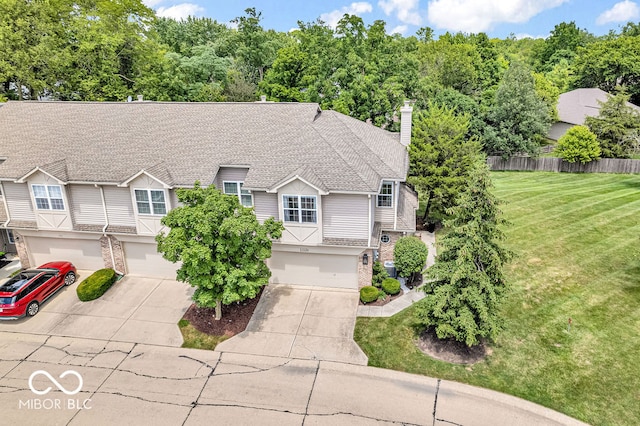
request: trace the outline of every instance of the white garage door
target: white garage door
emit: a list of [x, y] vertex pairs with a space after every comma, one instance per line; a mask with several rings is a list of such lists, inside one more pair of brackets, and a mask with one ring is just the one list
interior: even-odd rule
[[172, 263], [164, 259], [161, 254], [157, 253], [157, 248], [156, 244], [125, 242], [124, 245], [125, 260], [128, 274], [142, 275], [152, 277], [156, 277], [172, 279], [176, 279], [176, 271], [180, 265]]
[[343, 255], [315, 254], [273, 251], [268, 263], [272, 273], [271, 282], [281, 284], [289, 284], [358, 289], [357, 256]]
[[101, 252], [100, 242], [96, 240], [89, 240], [31, 237], [25, 237], [28, 249], [34, 262], [32, 266], [36, 267], [48, 262], [61, 260], [70, 261], [75, 265], [77, 269], [81, 269], [94, 271], [105, 267]]

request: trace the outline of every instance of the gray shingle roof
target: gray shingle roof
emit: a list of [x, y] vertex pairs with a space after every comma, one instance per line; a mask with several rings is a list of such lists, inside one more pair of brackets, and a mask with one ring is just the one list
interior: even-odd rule
[[319, 112], [319, 105], [311, 103], [167, 103], [145, 102], [118, 103], [76, 102], [9, 102], [0, 106], [0, 157], [8, 158], [0, 166], [0, 179], [18, 179], [38, 166], [62, 181], [121, 183], [143, 170], [171, 186], [188, 186], [199, 180], [204, 184], [211, 183], [220, 166], [246, 164], [250, 167], [244, 186], [254, 189], [270, 189], [291, 175], [299, 175], [324, 190], [377, 192], [381, 179], [405, 179], [408, 168], [407, 150], [399, 143], [399, 134], [389, 132], [333, 111]]
[[[583, 88], [560, 94], [557, 106], [559, 121], [579, 125], [583, 125], [587, 116], [599, 116], [600, 106], [599, 102], [607, 102], [609, 95], [607, 92], [597, 88]], [[640, 108], [630, 103], [626, 104], [640, 111]]]

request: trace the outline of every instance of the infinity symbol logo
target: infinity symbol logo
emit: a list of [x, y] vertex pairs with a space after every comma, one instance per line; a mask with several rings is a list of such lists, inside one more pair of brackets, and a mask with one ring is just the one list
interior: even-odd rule
[[45, 395], [51, 391], [52, 387], [50, 386], [43, 390], [38, 390], [34, 388], [33, 383], [33, 379], [38, 375], [43, 375], [47, 377], [60, 391], [67, 395], [74, 395], [78, 393], [81, 389], [83, 385], [83, 380], [81, 375], [77, 372], [73, 370], [68, 370], [62, 373], [59, 377], [61, 379], [69, 375], [72, 375], [78, 378], [79, 383], [77, 388], [71, 391], [70, 391], [65, 388], [52, 376], [46, 371], [42, 370], [37, 370], [30, 375], [28, 383], [30, 388], [32, 392], [38, 395]]

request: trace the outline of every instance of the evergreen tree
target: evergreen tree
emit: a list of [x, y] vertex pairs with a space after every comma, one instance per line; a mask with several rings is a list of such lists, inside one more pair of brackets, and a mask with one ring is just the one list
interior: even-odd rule
[[573, 163], [577, 161], [583, 164], [599, 159], [601, 151], [596, 135], [589, 130], [586, 126], [575, 126], [568, 130], [566, 134], [559, 139], [555, 152], [558, 156], [568, 162]]
[[506, 159], [518, 153], [527, 153], [531, 155], [537, 155], [539, 148], [539, 140], [546, 135], [550, 127], [552, 114], [549, 110], [549, 106], [544, 102], [536, 92], [534, 79], [528, 67], [520, 63], [514, 63], [506, 72], [495, 94], [494, 101], [488, 113], [488, 125], [485, 130], [484, 139], [484, 144], [486, 152], [491, 155], [499, 155]]
[[598, 138], [603, 157], [608, 158], [628, 158], [632, 150], [636, 148], [640, 131], [640, 112], [628, 104], [629, 96], [623, 92], [611, 97], [605, 102], [601, 104], [601, 108], [598, 117], [587, 117], [585, 124]]
[[488, 168], [484, 161], [477, 161], [474, 165], [465, 191], [458, 197], [456, 206], [450, 209], [451, 217], [445, 224], [450, 230], [441, 240], [435, 265], [427, 270], [427, 284], [423, 287], [428, 296], [417, 304], [416, 317], [419, 323], [426, 328], [434, 326], [437, 337], [441, 339], [452, 338], [471, 346], [478, 344], [482, 338], [495, 338], [503, 322], [499, 311], [508, 287], [501, 268], [511, 255], [499, 242], [505, 237], [499, 227], [504, 223], [498, 206], [500, 201], [490, 192], [492, 186]]

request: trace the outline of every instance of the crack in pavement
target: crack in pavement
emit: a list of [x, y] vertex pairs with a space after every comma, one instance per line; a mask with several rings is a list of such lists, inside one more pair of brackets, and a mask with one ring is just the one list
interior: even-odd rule
[[[200, 391], [195, 401], [191, 402], [191, 407], [184, 420], [181, 426], [184, 426], [191, 415], [195, 407], [199, 405], [199, 401], [204, 391], [217, 367], [220, 363], [220, 355], [216, 361], [215, 366], [211, 367], [211, 370]], [[203, 364], [201, 368], [205, 367], [205, 365], [210, 367], [209, 364], [196, 359], [185, 355], [180, 356]], [[197, 370], [200, 371], [200, 369]]]
[[443, 422], [456, 426], [464, 426], [464, 425], [457, 423], [453, 422], [443, 419], [438, 418], [437, 421]]
[[435, 394], [433, 411], [432, 416], [433, 416], [432, 425], [435, 426], [436, 419], [437, 403], [438, 399], [439, 389], [441, 383], [441, 379], [438, 379], [437, 382], [436, 390]]
[[304, 426], [306, 419], [308, 415], [309, 407], [312, 395], [314, 390], [320, 367], [320, 363], [319, 360], [316, 364], [316, 368], [315, 370], [314, 377], [311, 389], [309, 393], [309, 395], [305, 410], [304, 416], [302, 424]]

